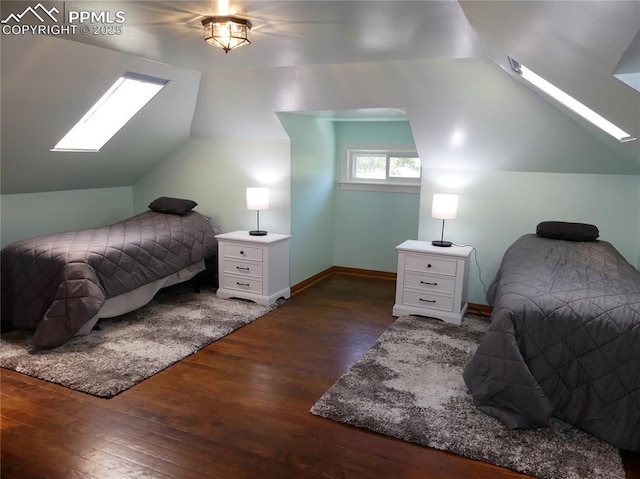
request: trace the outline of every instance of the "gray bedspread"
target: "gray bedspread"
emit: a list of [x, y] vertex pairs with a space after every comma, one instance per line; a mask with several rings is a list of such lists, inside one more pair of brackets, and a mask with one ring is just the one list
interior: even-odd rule
[[623, 449], [640, 451], [640, 272], [628, 263], [611, 244], [603, 241], [577, 242], [541, 238], [534, 235], [524, 235], [507, 250], [487, 297], [493, 308], [491, 327], [464, 371], [464, 379], [477, 407], [486, 413], [496, 417], [510, 428], [534, 428], [546, 426], [552, 415]]
[[2, 327], [22, 328], [34, 330], [34, 346], [42, 348], [52, 348], [65, 343], [90, 319], [98, 312], [106, 300], [172, 274], [215, 253], [216, 242], [213, 230], [208, 220], [198, 212], [190, 212], [183, 216], [148, 211], [115, 224], [98, 228], [52, 235], [16, 242], [4, 248], [1, 253], [2, 285]]

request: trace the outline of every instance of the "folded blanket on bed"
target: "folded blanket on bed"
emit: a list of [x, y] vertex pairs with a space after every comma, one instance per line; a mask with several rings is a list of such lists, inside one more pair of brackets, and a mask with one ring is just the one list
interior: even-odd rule
[[2, 287], [2, 323], [11, 327], [35, 330], [34, 343], [35, 347], [50, 348], [63, 344], [100, 310], [106, 299], [113, 297], [174, 273], [215, 253], [216, 243], [214, 232], [207, 218], [193, 211], [181, 216], [148, 211], [115, 224], [98, 228], [52, 235], [20, 241], [6, 247], [1, 251]]

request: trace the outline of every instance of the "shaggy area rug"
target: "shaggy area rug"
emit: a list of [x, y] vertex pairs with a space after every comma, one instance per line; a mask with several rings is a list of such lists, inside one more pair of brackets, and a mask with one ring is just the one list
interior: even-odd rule
[[311, 413], [336, 421], [507, 468], [544, 479], [624, 479], [625, 475], [619, 450], [565, 423], [554, 420], [551, 427], [535, 430], [509, 430], [496, 419], [476, 409], [462, 378], [463, 369], [489, 326], [489, 321], [465, 316], [461, 327], [431, 319], [405, 316], [398, 319], [358, 361], [312, 406]]
[[187, 288], [180, 290], [175, 287], [161, 290], [149, 304], [138, 310], [116, 318], [99, 320], [99, 329], [86, 336], [75, 337], [63, 345], [51, 350], [34, 350], [31, 334], [23, 331], [12, 331], [1, 336], [0, 367], [12, 370], [96, 396], [106, 398], [114, 396], [269, 312], [272, 308], [242, 300], [217, 298], [214, 289], [202, 289], [200, 293], [193, 292]]

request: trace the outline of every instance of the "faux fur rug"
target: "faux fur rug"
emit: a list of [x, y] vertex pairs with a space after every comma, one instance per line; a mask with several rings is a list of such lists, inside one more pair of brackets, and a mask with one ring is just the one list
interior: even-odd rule
[[496, 419], [476, 409], [463, 381], [462, 371], [488, 328], [489, 321], [465, 316], [461, 327], [430, 319], [406, 316], [400, 318], [385, 332], [365, 355], [325, 393], [311, 409], [312, 413], [329, 419], [511, 469], [526, 474], [545, 479], [624, 479], [625, 475], [619, 450], [556, 419], [551, 427], [537, 430], [509, 430]]
[[51, 350], [33, 350], [31, 334], [21, 331], [14, 331], [1, 335], [0, 367], [9, 369], [99, 397], [109, 398], [127, 389], [269, 312], [270, 308], [242, 300], [217, 298], [214, 289], [202, 289], [199, 294], [179, 286], [159, 291], [151, 303], [138, 310], [116, 318], [99, 320], [100, 329], [92, 331], [88, 336], [75, 337], [63, 345]]

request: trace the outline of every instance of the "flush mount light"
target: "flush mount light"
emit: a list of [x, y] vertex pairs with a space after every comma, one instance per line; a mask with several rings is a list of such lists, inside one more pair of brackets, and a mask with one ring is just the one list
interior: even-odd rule
[[508, 57], [509, 63], [513, 71], [519, 75], [524, 79], [568, 108], [615, 138], [621, 142], [629, 142], [637, 139], [629, 134], [563, 91], [512, 58]]
[[230, 50], [250, 43], [249, 33], [252, 26], [249, 20], [233, 16], [214, 16], [203, 19], [202, 22], [204, 29], [204, 39], [209, 44], [223, 49], [226, 54]]

